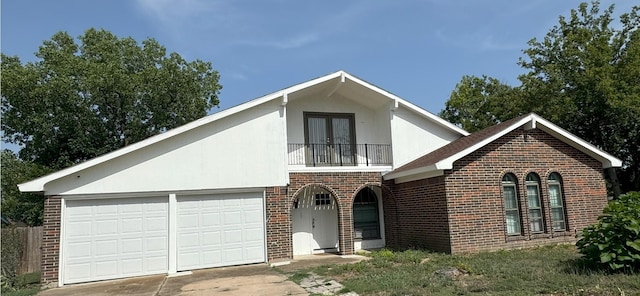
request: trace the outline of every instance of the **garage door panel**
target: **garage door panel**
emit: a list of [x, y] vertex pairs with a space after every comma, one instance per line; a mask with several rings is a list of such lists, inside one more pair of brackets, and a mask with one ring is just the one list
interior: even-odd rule
[[63, 283], [74, 283], [119, 278], [165, 272], [168, 268], [168, 197], [147, 197], [143, 198], [126, 198], [95, 200], [69, 200], [65, 209], [65, 237]]
[[[264, 224], [263, 195], [262, 191], [254, 193], [222, 194], [178, 197], [178, 213], [179, 220], [183, 217], [187, 221], [178, 221], [178, 237], [187, 242], [178, 244], [178, 270], [184, 270], [242, 264], [264, 262]], [[248, 252], [244, 249], [248, 248], [260, 248], [259, 255], [255, 255], [255, 250]], [[194, 252], [200, 254], [195, 257]], [[249, 252], [253, 256], [246, 256]], [[248, 215], [253, 215], [249, 220]], [[250, 238], [255, 241], [248, 240]]]

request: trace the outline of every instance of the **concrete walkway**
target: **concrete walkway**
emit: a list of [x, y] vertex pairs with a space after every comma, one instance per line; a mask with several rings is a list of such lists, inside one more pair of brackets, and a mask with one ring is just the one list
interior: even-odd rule
[[168, 277], [164, 275], [158, 275], [73, 285], [41, 291], [38, 295], [45, 296], [73, 296], [96, 295], [100, 296], [117, 295], [152, 296], [185, 295], [227, 295], [231, 296], [240, 295], [309, 295], [307, 291], [295, 283], [288, 280], [286, 273], [290, 273], [303, 269], [326, 264], [343, 264], [356, 262], [361, 260], [365, 257], [357, 256], [342, 257], [335, 255], [314, 255], [297, 258], [288, 265], [283, 265], [276, 268], [270, 267], [266, 264], [259, 264], [198, 270], [188, 274]]

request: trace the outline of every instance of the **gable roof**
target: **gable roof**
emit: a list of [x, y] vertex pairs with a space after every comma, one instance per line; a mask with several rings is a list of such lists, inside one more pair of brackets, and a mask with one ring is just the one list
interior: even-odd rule
[[446, 129], [450, 130], [463, 136], [469, 135], [469, 133], [449, 122], [401, 98], [385, 90], [345, 72], [341, 70], [336, 72], [301, 83], [289, 87], [207, 116], [125, 147], [97, 157], [68, 168], [53, 173], [18, 185], [21, 192], [43, 192], [46, 184], [53, 181], [103, 163], [113, 159], [124, 155], [197, 128], [248, 109], [276, 99], [282, 99], [282, 106], [286, 105], [288, 95], [320, 84], [335, 79], [340, 82], [344, 82], [348, 80], [355, 83], [361, 87], [369, 90], [388, 98], [396, 107], [402, 105], [428, 119], [433, 121]]
[[394, 179], [399, 179], [404, 182], [441, 175], [442, 175], [444, 170], [453, 169], [453, 163], [458, 160], [514, 130], [521, 127], [528, 129], [538, 128], [601, 162], [604, 168], [613, 167], [619, 167], [623, 164], [621, 160], [605, 152], [534, 113], [520, 116], [482, 130], [456, 140], [446, 145], [400, 167], [388, 173], [383, 176], [385, 180]]

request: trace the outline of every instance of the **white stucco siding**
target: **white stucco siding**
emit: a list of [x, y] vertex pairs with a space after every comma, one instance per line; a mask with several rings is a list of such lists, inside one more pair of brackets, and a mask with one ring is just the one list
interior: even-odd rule
[[399, 106], [396, 110], [392, 111], [391, 126], [391, 131], [393, 155], [393, 163], [394, 167], [398, 167], [404, 164], [443, 146], [457, 139], [460, 135], [450, 130], [446, 129], [440, 125], [418, 114], [403, 106]]
[[284, 153], [286, 145], [282, 107], [275, 101], [266, 103], [215, 121], [116, 158], [45, 185], [45, 194], [90, 194], [215, 189], [253, 187], [278, 186], [286, 184], [286, 169], [283, 165], [286, 161]]
[[355, 121], [356, 144], [391, 144], [391, 135], [388, 118], [388, 106], [384, 106], [378, 109], [374, 109], [337, 95], [329, 97], [311, 97], [299, 99], [291, 101], [287, 104], [287, 124], [288, 142], [301, 144], [304, 143], [304, 112], [331, 113], [354, 113]]

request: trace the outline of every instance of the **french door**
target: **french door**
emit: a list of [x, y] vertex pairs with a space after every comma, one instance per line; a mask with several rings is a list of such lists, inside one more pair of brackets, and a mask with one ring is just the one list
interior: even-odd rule
[[335, 165], [339, 166], [346, 165], [355, 165], [356, 157], [354, 122], [354, 114], [324, 113], [309, 113], [305, 112], [305, 145], [307, 148], [307, 165], [330, 166]]

